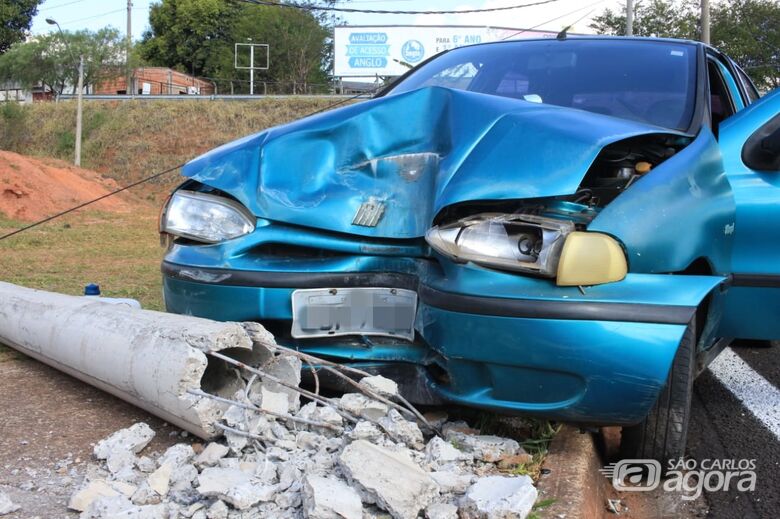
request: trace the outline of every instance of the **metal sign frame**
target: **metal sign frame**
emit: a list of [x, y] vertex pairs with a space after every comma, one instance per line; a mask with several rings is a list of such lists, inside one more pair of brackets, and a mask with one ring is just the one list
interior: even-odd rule
[[[270, 48], [269, 44], [241, 43], [235, 43], [234, 52], [234, 68], [238, 70], [268, 70], [270, 65]], [[239, 66], [238, 61], [239, 47], [250, 47], [250, 66]], [[265, 48], [265, 67], [255, 67], [255, 48]]]

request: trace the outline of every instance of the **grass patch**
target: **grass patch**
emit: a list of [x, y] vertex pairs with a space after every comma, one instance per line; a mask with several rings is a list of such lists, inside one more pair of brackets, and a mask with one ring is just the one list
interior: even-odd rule
[[[157, 208], [143, 203], [127, 214], [113, 214], [91, 211], [74, 213], [7, 239], [0, 242], [0, 280], [24, 286], [74, 295], [81, 295], [85, 284], [93, 282], [101, 285], [102, 295], [109, 297], [127, 297], [139, 300], [145, 309], [163, 310], [160, 263], [164, 251], [159, 244], [157, 229]], [[21, 227], [25, 223], [0, 218], [0, 235]]]

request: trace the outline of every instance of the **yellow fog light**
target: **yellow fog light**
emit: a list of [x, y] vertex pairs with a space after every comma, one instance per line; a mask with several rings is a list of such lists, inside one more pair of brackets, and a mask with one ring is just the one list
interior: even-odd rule
[[600, 284], [622, 280], [627, 275], [627, 263], [625, 255], [621, 247], [615, 239], [604, 234], [591, 232], [572, 232], [567, 237], [563, 246], [558, 266], [556, 284], [560, 286], [579, 286]]

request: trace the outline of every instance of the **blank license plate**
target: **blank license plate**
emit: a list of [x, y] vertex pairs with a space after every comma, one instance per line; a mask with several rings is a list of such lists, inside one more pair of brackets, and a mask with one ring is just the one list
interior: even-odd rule
[[379, 288], [341, 288], [337, 289], [311, 289], [295, 290], [292, 295], [292, 309], [293, 313], [292, 336], [296, 338], [339, 336], [348, 335], [372, 335], [398, 337], [413, 341], [414, 333], [414, 323], [417, 305], [417, 294], [413, 291], [401, 289]]

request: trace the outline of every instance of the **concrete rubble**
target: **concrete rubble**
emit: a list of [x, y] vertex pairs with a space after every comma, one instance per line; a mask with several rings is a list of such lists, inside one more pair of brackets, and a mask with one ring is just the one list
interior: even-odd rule
[[[461, 518], [498, 519], [523, 518], [529, 514], [537, 496], [532, 480], [526, 476], [514, 477], [498, 470], [498, 462], [484, 461], [485, 443], [493, 449], [498, 442], [508, 458], [524, 454], [521, 447], [465, 432], [454, 445], [388, 407], [385, 415], [372, 422], [359, 417], [348, 420], [329, 407], [308, 402], [290, 417], [306, 419], [307, 423], [268, 416], [262, 410], [244, 414], [243, 421], [234, 418], [247, 408], [231, 406], [219, 423], [232, 422], [235, 437], [247, 440], [238, 446], [227, 437], [202, 445], [176, 444], [162, 453], [133, 452], [136, 443], [110, 440], [133, 436], [132, 432], [146, 428], [142, 423], [113, 434], [98, 446], [113, 445], [111, 453], [95, 448], [100, 455], [70, 502], [70, 508], [81, 512], [81, 518], [137, 518], [164, 519], [178, 517], [193, 519], [275, 517], [299, 517], [317, 519], [357, 519], [373, 517], [449, 519]], [[131, 456], [131, 474], [111, 472], [108, 460], [118, 456]], [[418, 442], [397, 434], [397, 428], [420, 431]]]
[[14, 503], [9, 496], [7, 496], [4, 492], [0, 491], [0, 516], [9, 514], [17, 511], [21, 508]]
[[[309, 356], [277, 345], [272, 335], [256, 323], [218, 323], [196, 318], [137, 310], [0, 283], [0, 341], [137, 405], [207, 441], [189, 438], [161, 453], [148, 451], [155, 432], [143, 422], [116, 432], [94, 445], [94, 462], [76, 487], [67, 506], [85, 518], [214, 519], [285, 517], [361, 519], [370, 517], [415, 518], [523, 518], [529, 513], [537, 496], [529, 477], [512, 477], [499, 469], [500, 462], [526, 455], [516, 440], [481, 435], [463, 422], [449, 422], [441, 411], [429, 421], [400, 396], [395, 381]], [[334, 398], [300, 387], [301, 369], [313, 369], [343, 378], [355, 391]], [[0, 512], [15, 506], [0, 493]]]

